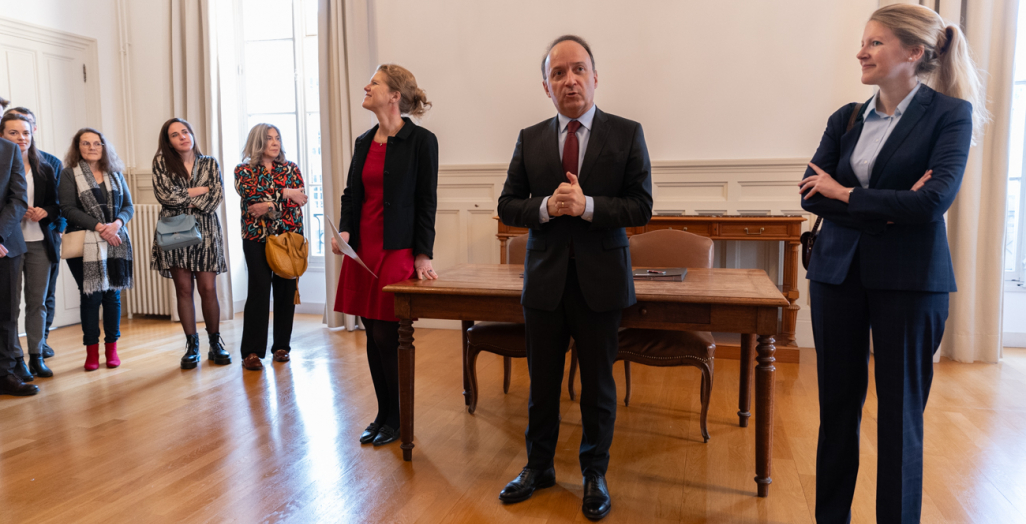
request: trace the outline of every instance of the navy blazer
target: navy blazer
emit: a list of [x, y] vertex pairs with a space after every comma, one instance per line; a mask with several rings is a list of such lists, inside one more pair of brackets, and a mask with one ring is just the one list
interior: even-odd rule
[[626, 228], [645, 225], [652, 215], [651, 166], [642, 128], [639, 123], [596, 110], [590, 137], [580, 171], [579, 182], [585, 195], [594, 198], [593, 219], [590, 223], [579, 217], [564, 216], [554, 217], [544, 224], [540, 223], [541, 200], [553, 193], [566, 178], [559, 152], [559, 124], [557, 116], [520, 131], [503, 190], [498, 202], [498, 213], [504, 224], [530, 228], [525, 261], [525, 274], [521, 303], [530, 308], [552, 311], [559, 305], [565, 284], [572, 242], [579, 284], [585, 301], [592, 310], [600, 312], [626, 308], [636, 302]]
[[60, 210], [57, 192], [57, 180], [49, 164], [45, 162], [40, 162], [38, 169], [33, 171], [34, 191], [34, 200], [31, 205], [35, 207], [41, 207], [47, 212], [47, 216], [39, 221], [40, 228], [43, 234], [47, 255], [51, 263], [56, 263], [60, 261], [60, 255], [61, 237], [53, 226], [60, 221]]
[[27, 250], [20, 227], [21, 221], [27, 209], [27, 185], [24, 166], [20, 149], [17, 145], [4, 139], [0, 139], [0, 242], [8, 251], [7, 257], [14, 257], [24, 254]]
[[[856, 104], [847, 104], [832, 115], [812, 161], [845, 187], [856, 187], [847, 204], [817, 194], [802, 202], [802, 208], [824, 218], [807, 273], [807, 279], [834, 285], [843, 283], [856, 252], [860, 258], [862, 283], [866, 289], [953, 292], [956, 286], [943, 216], [957, 195], [966, 165], [972, 136], [972, 108], [970, 102], [942, 95], [923, 84], [880, 151], [872, 171], [868, 188], [862, 189], [849, 163], [863, 127], [861, 114], [850, 132], [845, 130]], [[909, 190], [929, 170], [934, 170], [931, 179], [916, 192]], [[815, 175], [808, 167], [804, 177]]]
[[[438, 144], [434, 134], [422, 127], [416, 125], [407, 117], [403, 117], [405, 123], [395, 136], [388, 138], [384, 169], [384, 225], [383, 248], [391, 250], [412, 248], [414, 256], [424, 254], [433, 259], [434, 226], [437, 203]], [[356, 139], [347, 179], [347, 185], [340, 199], [339, 232], [350, 232], [349, 245], [357, 250], [360, 240], [360, 224], [364, 194], [362, 175], [365, 161], [379, 126], [377, 125]]]

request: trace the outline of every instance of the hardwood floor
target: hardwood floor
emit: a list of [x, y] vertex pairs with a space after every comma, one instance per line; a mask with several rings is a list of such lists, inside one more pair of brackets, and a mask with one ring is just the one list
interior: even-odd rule
[[[564, 392], [562, 427], [556, 460], [557, 484], [523, 503], [503, 506], [496, 495], [527, 461], [522, 438], [527, 421], [527, 363], [515, 360], [511, 393], [502, 395], [502, 359], [485, 353], [478, 361], [481, 386], [477, 414], [467, 414], [461, 393], [459, 332], [417, 329], [417, 446], [412, 463], [402, 462], [398, 442], [378, 449], [357, 443], [358, 434], [374, 417], [376, 406], [366, 362], [363, 333], [325, 330], [318, 315], [297, 317], [291, 364], [273, 364], [267, 359], [264, 373], [243, 371], [237, 358], [242, 318], [222, 325], [223, 337], [234, 354], [232, 366], [216, 367], [204, 359], [199, 369], [184, 371], [177, 367], [184, 343], [178, 324], [149, 319], [122, 322], [121, 368], [84, 373], [80, 327], [72, 326], [52, 333], [54, 379], [36, 379], [42, 390], [35, 398], [0, 397], [0, 522], [242, 522], [583, 522], [577, 448], [581, 438], [580, 411]], [[775, 448], [770, 498], [755, 497], [754, 428], [737, 427], [738, 361], [718, 360], [709, 417], [710, 442], [703, 444], [699, 428], [699, 374], [692, 368], [656, 368], [634, 365], [632, 406], [619, 408], [608, 479], [615, 509], [603, 522], [752, 522], [813, 523], [817, 415], [815, 353], [804, 352], [801, 364], [778, 364]], [[926, 446], [923, 522], [1026, 522], [1026, 350], [1008, 349], [1001, 365], [939, 363], [926, 418]], [[854, 508], [854, 522], [874, 522], [876, 398], [871, 386], [863, 424], [862, 468]], [[616, 372], [623, 399], [622, 366]]]

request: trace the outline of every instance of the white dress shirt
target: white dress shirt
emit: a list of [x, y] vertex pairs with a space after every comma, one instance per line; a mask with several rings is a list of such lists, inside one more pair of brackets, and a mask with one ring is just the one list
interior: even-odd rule
[[[597, 106], [593, 104], [589, 110], [576, 119], [581, 124], [576, 133], [578, 140], [578, 169], [576, 175], [580, 177], [580, 171], [588, 144]], [[559, 159], [563, 158], [564, 145], [568, 134], [568, 123], [574, 119], [558, 113], [558, 120], [560, 128], [558, 139]], [[587, 221], [592, 221], [594, 212], [594, 198], [586, 195], [586, 206], [581, 218]], [[542, 201], [540, 211], [540, 222], [545, 223], [549, 221], [550, 217], [547, 210], [547, 202], [550, 197], [546, 196]]]
[[[26, 218], [21, 219], [21, 228], [25, 242], [35, 242], [44, 240], [43, 234], [39, 223]], [[33, 207], [34, 203], [34, 180], [31, 168], [26, 162], [25, 171], [27, 186], [27, 200], [29, 207]]]
[[877, 109], [879, 90], [868, 103], [863, 115], [864, 124], [858, 141], [850, 159], [851, 166], [863, 189], [868, 188], [876, 159], [885, 143], [922, 85], [918, 83], [911, 91], [898, 105], [893, 115], [884, 114]]

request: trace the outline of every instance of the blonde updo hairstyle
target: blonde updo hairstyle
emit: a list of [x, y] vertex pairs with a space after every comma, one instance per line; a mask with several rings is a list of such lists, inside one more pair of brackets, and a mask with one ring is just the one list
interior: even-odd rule
[[426, 98], [426, 93], [418, 87], [414, 75], [408, 70], [401, 66], [394, 64], [383, 64], [376, 69], [384, 74], [388, 86], [391, 91], [400, 93], [399, 109], [401, 114], [417, 118], [421, 118], [432, 105]]
[[974, 140], [979, 137], [990, 118], [978, 70], [971, 56], [966, 37], [957, 25], [950, 25], [936, 12], [924, 6], [909, 4], [894, 4], [879, 9], [873, 13], [870, 19], [890, 29], [906, 49], [923, 48], [923, 54], [917, 64], [916, 73], [935, 90], [948, 96], [968, 101], [972, 104], [973, 135]]

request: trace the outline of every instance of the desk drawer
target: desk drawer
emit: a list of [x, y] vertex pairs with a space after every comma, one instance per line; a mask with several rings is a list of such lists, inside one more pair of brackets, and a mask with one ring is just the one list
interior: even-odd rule
[[707, 223], [669, 223], [652, 221], [644, 227], [644, 232], [669, 229], [680, 231], [684, 231], [695, 234], [708, 237], [711, 236], [711, 224]]
[[720, 237], [751, 238], [779, 238], [784, 239], [788, 238], [788, 226], [785, 224], [770, 224], [754, 222], [750, 223], [720, 223]]

